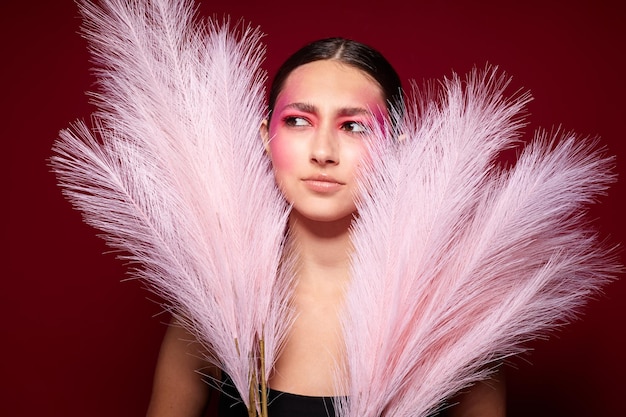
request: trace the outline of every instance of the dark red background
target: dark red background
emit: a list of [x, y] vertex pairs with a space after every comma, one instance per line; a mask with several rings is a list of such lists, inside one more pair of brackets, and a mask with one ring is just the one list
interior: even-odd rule
[[[46, 164], [56, 133], [77, 118], [87, 118], [91, 110], [84, 92], [94, 87], [85, 43], [76, 33], [80, 24], [75, 4], [71, 1], [4, 1], [0, 7], [2, 51], [2, 151], [9, 154], [2, 165], [4, 222], [2, 229], [7, 267], [2, 279], [2, 314], [0, 416], [142, 416], [149, 397], [154, 362], [167, 318], [139, 282], [123, 282], [124, 268], [105, 247], [62, 197]], [[286, 55], [309, 40], [334, 35], [351, 37], [377, 47], [394, 63], [404, 80], [440, 78], [454, 70], [463, 74], [475, 65], [496, 64], [513, 76], [512, 88], [530, 88], [536, 100], [530, 104], [532, 128], [558, 126], [584, 134], [598, 135], [616, 157], [620, 173], [626, 170], [624, 138], [625, 60], [625, 15], [617, 1], [544, 2], [417, 1], [400, 6], [391, 1], [375, 2], [308, 1], [304, 2], [233, 0], [216, 5], [202, 4], [201, 14], [243, 18], [264, 29], [268, 46], [267, 69], [271, 72]], [[622, 280], [607, 287], [606, 292], [588, 305], [583, 318], [547, 340], [531, 344], [535, 351], [515, 361], [516, 368], [509, 371], [509, 416], [571, 416], [626, 415], [625, 352], [626, 283]], [[603, 233], [614, 242], [625, 241], [623, 185], [620, 181], [593, 212]]]

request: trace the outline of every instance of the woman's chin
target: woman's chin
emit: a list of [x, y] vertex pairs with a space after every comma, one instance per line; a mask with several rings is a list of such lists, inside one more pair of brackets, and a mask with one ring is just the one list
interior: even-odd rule
[[300, 221], [303, 221], [315, 223], [334, 223], [347, 224], [349, 225], [356, 216], [356, 211], [352, 210], [311, 210], [308, 206], [306, 210], [299, 210], [295, 207], [294, 207], [291, 214], [292, 219]]

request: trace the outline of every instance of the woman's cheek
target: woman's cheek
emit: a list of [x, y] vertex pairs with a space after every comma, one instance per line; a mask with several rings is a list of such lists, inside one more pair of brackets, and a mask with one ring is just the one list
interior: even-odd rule
[[275, 136], [269, 145], [272, 164], [275, 172], [286, 171], [291, 171], [296, 162], [296, 159], [293, 150], [287, 145], [287, 141], [282, 140], [279, 136]]
[[365, 143], [361, 142], [355, 145], [351, 151], [351, 159], [354, 170], [358, 171], [364, 164], [366, 165], [370, 164], [372, 159], [370, 154], [369, 149]]
[[295, 169], [297, 163], [293, 149], [288, 146], [287, 147], [288, 141], [282, 141], [275, 135], [274, 138], [270, 143], [269, 148], [273, 171], [275, 180], [277, 185], [287, 202], [293, 203], [291, 190], [295, 175]]

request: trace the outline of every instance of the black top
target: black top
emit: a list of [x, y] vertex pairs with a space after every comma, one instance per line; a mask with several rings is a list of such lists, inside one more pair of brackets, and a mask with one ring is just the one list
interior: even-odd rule
[[[269, 389], [268, 394], [268, 413], [270, 417], [335, 417], [333, 397], [322, 397], [298, 395]], [[248, 417], [248, 412], [237, 391], [230, 380], [226, 380], [222, 385], [222, 392], [220, 396], [218, 417]]]
[[[308, 396], [282, 392], [277, 390], [269, 389], [268, 394], [268, 413], [270, 417], [335, 417], [334, 403], [335, 397], [324, 397]], [[231, 380], [228, 377], [222, 384], [221, 388], [222, 392], [220, 396], [218, 417], [248, 417], [248, 411], [241, 399]], [[431, 417], [445, 417], [447, 413], [445, 410], [437, 414], [432, 415]]]

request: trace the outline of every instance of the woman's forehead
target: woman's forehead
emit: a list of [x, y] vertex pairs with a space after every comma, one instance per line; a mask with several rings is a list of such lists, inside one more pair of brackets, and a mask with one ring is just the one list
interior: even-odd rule
[[346, 107], [370, 107], [374, 105], [385, 105], [385, 100], [381, 86], [367, 74], [361, 70], [334, 60], [322, 60], [305, 64], [295, 69], [286, 79], [283, 88], [277, 98], [277, 104], [287, 105], [292, 102], [300, 102], [319, 106], [326, 103], [340, 103]]

